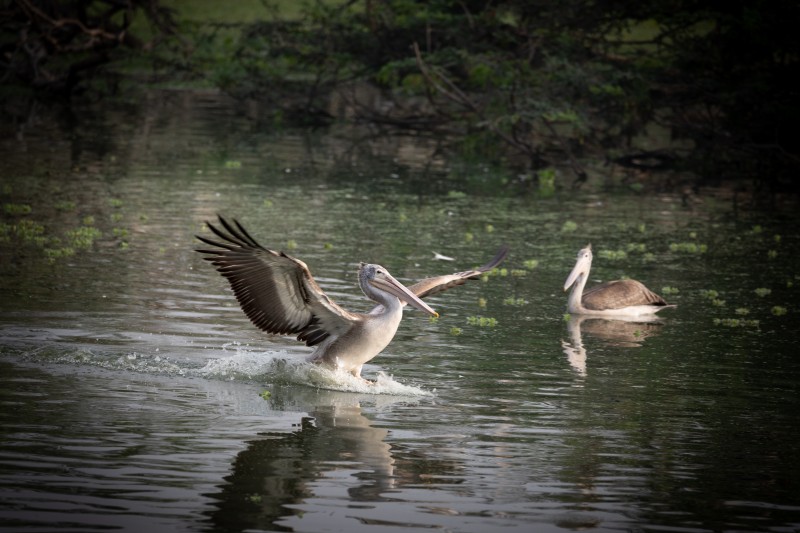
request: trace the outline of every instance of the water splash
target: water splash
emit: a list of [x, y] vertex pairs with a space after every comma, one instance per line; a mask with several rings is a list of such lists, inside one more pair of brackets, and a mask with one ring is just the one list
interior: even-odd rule
[[412, 385], [406, 385], [395, 380], [390, 376], [382, 372], [378, 372], [374, 381], [358, 378], [347, 372], [340, 370], [335, 370], [311, 363], [301, 358], [280, 353], [257, 353], [244, 350], [239, 350], [232, 356], [209, 360], [206, 365], [193, 373], [205, 378], [220, 379], [243, 379], [247, 380], [266, 379], [273, 383], [303, 385], [327, 390], [382, 395], [415, 396], [433, 396], [434, 393]]

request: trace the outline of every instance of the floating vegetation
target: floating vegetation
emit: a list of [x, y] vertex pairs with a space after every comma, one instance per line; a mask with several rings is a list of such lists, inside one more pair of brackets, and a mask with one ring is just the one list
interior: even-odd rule
[[669, 295], [674, 295], [679, 293], [680, 292], [678, 288], [667, 286], [661, 288], [661, 290], [662, 294]]
[[474, 234], [470, 232], [466, 232], [465, 235], [465, 242], [469, 243], [473, 241], [474, 239]]
[[461, 327], [452, 326], [449, 331], [450, 335], [457, 336], [462, 334], [463, 330]]
[[274, 204], [272, 200], [268, 199], [264, 199], [262, 203], [262, 206], [268, 208], [274, 207], [273, 206]]
[[287, 249], [292, 250], [296, 249], [297, 247], [297, 242], [294, 240], [293, 239], [289, 239], [286, 244]]
[[30, 205], [26, 204], [22, 204], [6, 203], [3, 207], [4, 213], [11, 216], [16, 216], [27, 215], [31, 213], [32, 209]]
[[474, 316], [468, 316], [467, 319], [467, 323], [470, 325], [482, 327], [495, 327], [498, 323], [496, 319], [492, 317]]
[[644, 223], [639, 223], [637, 226], [637, 231], [640, 233], [645, 233], [646, 231], [646, 224]]
[[734, 310], [737, 315], [743, 316], [747, 315], [750, 313], [750, 309], [741, 307]]
[[749, 327], [758, 328], [760, 324], [759, 320], [755, 319], [751, 319], [727, 318], [715, 318], [713, 321], [714, 325], [720, 325], [728, 327]]
[[126, 239], [129, 235], [129, 231], [127, 230], [128, 229], [116, 227], [112, 229], [112, 235], [117, 238], [122, 239]]
[[259, 395], [262, 399], [267, 400], [269, 400], [271, 397], [271, 392], [267, 390], [263, 390]]
[[724, 307], [726, 304], [726, 302], [727, 301], [715, 298], [711, 300], [712, 305], [716, 306], [717, 307]]
[[527, 270], [521, 269], [512, 269], [510, 272], [513, 278], [514, 277], [523, 277], [527, 276], [528, 272]]
[[539, 261], [535, 259], [528, 259], [523, 262], [523, 266], [528, 270], [532, 270], [538, 267], [539, 263]]
[[555, 187], [556, 171], [552, 168], [547, 168], [538, 171], [537, 175], [539, 191], [543, 196], [552, 196], [555, 192]]
[[782, 306], [775, 306], [771, 308], [771, 313], [776, 316], [782, 316], [787, 314], [787, 308], [786, 308]]
[[460, 191], [456, 191], [452, 190], [447, 193], [447, 197], [451, 199], [462, 199], [467, 197], [467, 193]]
[[614, 261], [627, 259], [627, 253], [623, 250], [600, 250], [597, 255], [602, 258]]
[[760, 297], [765, 297], [771, 294], [771, 289], [767, 288], [758, 288], [754, 290], [755, 294]]
[[333, 250], [334, 247], [332, 243], [328, 242], [326, 242], [325, 244], [324, 242], [323, 248], [326, 250]]
[[229, 169], [239, 169], [243, 166], [242, 165], [241, 161], [235, 160], [226, 160], [224, 164], [224, 168]]
[[627, 246], [627, 252], [645, 253], [646, 251], [646, 245], [643, 243], [628, 243]]
[[46, 256], [49, 263], [54, 263], [58, 260], [75, 255], [75, 250], [71, 247], [63, 247], [61, 248], [48, 248], [44, 249], [45, 256]]
[[491, 224], [487, 224], [485, 227], [485, 231], [488, 233], [490, 233], [494, 232], [495, 227]]
[[773, 259], [777, 258], [778, 254], [779, 253], [775, 250], [772, 249], [768, 251], [767, 255], [769, 259]]
[[119, 199], [114, 198], [110, 198], [112, 199], [109, 199], [109, 205], [113, 208], [121, 208], [123, 205], [123, 201]]
[[100, 230], [91, 226], [82, 226], [76, 229], [66, 232], [66, 235], [72, 247], [80, 249], [87, 249], [91, 247], [94, 242], [94, 240], [99, 238], [103, 235]]
[[716, 299], [719, 295], [718, 291], [712, 289], [710, 290], [701, 290], [701, 296], [705, 298], [712, 299]]
[[571, 318], [571, 314], [569, 313], [564, 313], [562, 318], [564, 322], [569, 322]]
[[479, 297], [478, 302], [478, 306], [481, 308], [486, 308], [487, 306], [487, 301], [485, 298], [481, 297]]
[[520, 298], [508, 297], [503, 300], [503, 305], [520, 306], [524, 305], [528, 302], [522, 298]]
[[754, 225], [751, 229], [750, 233], [755, 234], [759, 234], [763, 232], [763, 229], [761, 225]]
[[118, 212], [114, 212], [116, 213], [112, 213], [110, 218], [112, 223], [117, 223], [121, 222], [123, 218], [123, 214]]
[[644, 262], [652, 262], [656, 260], [655, 254], [651, 252], [646, 252], [643, 256], [642, 258]]
[[77, 204], [73, 201], [60, 201], [56, 202], [54, 206], [57, 211], [65, 212], [69, 212], [77, 210]]
[[779, 234], [775, 234], [773, 237], [774, 242], [779, 244], [781, 242], [782, 238], [783, 237]]
[[576, 231], [578, 228], [578, 224], [573, 221], [569, 220], [565, 222], [564, 223], [561, 228], [561, 231], [567, 233]]
[[706, 244], [700, 244], [692, 242], [683, 242], [681, 243], [671, 243], [669, 246], [670, 251], [678, 253], [706, 253], [708, 248]]

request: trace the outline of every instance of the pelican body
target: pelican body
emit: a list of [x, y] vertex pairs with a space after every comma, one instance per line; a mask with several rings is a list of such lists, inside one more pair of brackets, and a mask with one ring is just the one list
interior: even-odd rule
[[617, 280], [601, 284], [584, 291], [588, 279], [593, 257], [590, 243], [578, 252], [576, 264], [566, 280], [564, 287], [565, 292], [572, 287], [568, 300], [568, 313], [575, 314], [596, 316], [623, 317], [632, 317], [652, 315], [668, 307], [676, 307], [669, 304], [661, 297], [636, 280]]
[[313, 362], [349, 372], [359, 378], [364, 364], [378, 355], [391, 341], [400, 325], [404, 305], [409, 304], [433, 316], [439, 315], [420, 299], [477, 277], [498, 265], [505, 257], [507, 250], [503, 248], [493, 260], [478, 269], [425, 279], [407, 288], [380, 265], [361, 263], [358, 272], [359, 284], [365, 296], [378, 304], [370, 313], [355, 313], [346, 310], [327, 297], [314, 279], [305, 263], [284, 253], [267, 249], [258, 244], [237, 220], [230, 222], [219, 216], [220, 229], [209, 223], [208, 227], [222, 242], [196, 236], [200, 240], [214, 249], [197, 249], [228, 280], [241, 307], [252, 323], [262, 330], [274, 334], [291, 334], [315, 349], [311, 356]]

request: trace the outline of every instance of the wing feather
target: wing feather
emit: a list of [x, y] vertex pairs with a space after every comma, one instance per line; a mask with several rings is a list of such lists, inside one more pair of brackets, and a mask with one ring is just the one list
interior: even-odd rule
[[196, 236], [200, 241], [214, 248], [208, 249], [196, 249], [228, 280], [240, 306], [253, 324], [264, 331], [275, 334], [296, 334], [298, 339], [310, 346], [318, 344], [332, 335], [338, 336], [349, 330], [353, 323], [361, 320], [359, 316], [344, 309], [328, 298], [313, 278], [305, 263], [284, 253], [263, 248], [236, 219], [230, 222], [219, 215], [220, 228], [208, 223], [208, 228], [222, 241]]
[[504, 245], [491, 260], [482, 266], [473, 270], [469, 270], [452, 274], [433, 277], [422, 280], [410, 286], [409, 289], [417, 296], [421, 298], [444, 291], [456, 286], [464, 284], [467, 280], [479, 278], [483, 274], [497, 267], [506, 257], [508, 253], [508, 248]]
[[617, 280], [591, 287], [583, 292], [582, 299], [583, 306], [587, 309], [594, 310], [619, 309], [631, 306], [644, 305], [667, 306], [667, 302], [660, 296], [650, 290], [640, 282], [633, 280]]

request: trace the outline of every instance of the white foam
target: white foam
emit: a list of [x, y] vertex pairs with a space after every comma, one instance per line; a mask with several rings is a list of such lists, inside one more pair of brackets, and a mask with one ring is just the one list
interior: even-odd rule
[[396, 381], [390, 376], [382, 372], [377, 373], [375, 382], [356, 377], [345, 371], [332, 369], [308, 362], [305, 358], [278, 352], [255, 353], [239, 348], [232, 356], [210, 360], [201, 368], [190, 373], [207, 378], [226, 379], [234, 380], [239, 379], [251, 380], [264, 379], [274, 383], [298, 384], [328, 390], [380, 395], [415, 396], [434, 396], [433, 392], [411, 385], [406, 385]]

